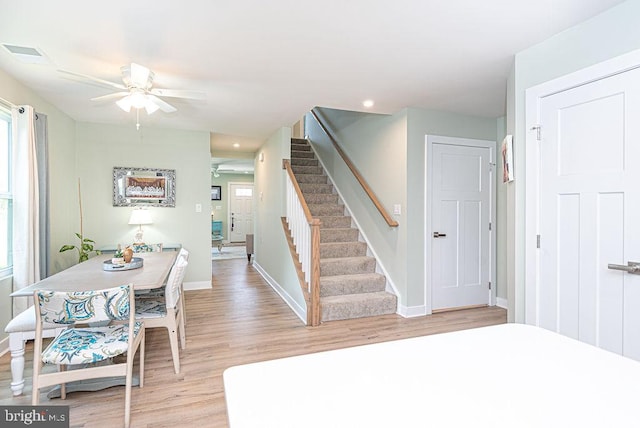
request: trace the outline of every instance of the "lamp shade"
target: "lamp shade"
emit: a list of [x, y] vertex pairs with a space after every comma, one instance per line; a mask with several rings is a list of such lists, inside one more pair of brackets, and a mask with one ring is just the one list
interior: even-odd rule
[[149, 211], [145, 209], [134, 209], [131, 214], [128, 224], [133, 225], [144, 225], [153, 223], [151, 215]]

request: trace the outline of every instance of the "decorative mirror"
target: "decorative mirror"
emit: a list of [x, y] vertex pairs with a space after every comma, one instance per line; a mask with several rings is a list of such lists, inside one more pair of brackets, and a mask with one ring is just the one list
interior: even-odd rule
[[175, 207], [175, 170], [166, 169], [113, 167], [113, 206], [144, 206], [167, 207]]

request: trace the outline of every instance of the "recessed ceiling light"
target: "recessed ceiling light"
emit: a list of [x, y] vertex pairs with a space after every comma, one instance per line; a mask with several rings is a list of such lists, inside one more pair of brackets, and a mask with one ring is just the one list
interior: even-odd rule
[[369, 108], [373, 107], [374, 103], [374, 101], [369, 99], [364, 101], [362, 103], [365, 108]]
[[234, 143], [233, 146], [235, 148], [239, 148], [240, 146], [240, 144], [238, 143]]

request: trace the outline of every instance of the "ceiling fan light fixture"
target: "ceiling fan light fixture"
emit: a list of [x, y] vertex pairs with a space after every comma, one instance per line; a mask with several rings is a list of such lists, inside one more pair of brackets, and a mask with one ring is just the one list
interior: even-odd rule
[[159, 106], [158, 106], [150, 100], [148, 99], [146, 99], [144, 107], [148, 115], [150, 115], [159, 109]]
[[132, 90], [131, 94], [127, 97], [130, 99], [131, 106], [137, 109], [139, 109], [145, 107], [148, 101], [146, 96], [143, 91], [136, 90]]
[[127, 113], [131, 111], [132, 104], [131, 102], [130, 95], [128, 95], [123, 98], [117, 101], [116, 102], [117, 105], [123, 110]]

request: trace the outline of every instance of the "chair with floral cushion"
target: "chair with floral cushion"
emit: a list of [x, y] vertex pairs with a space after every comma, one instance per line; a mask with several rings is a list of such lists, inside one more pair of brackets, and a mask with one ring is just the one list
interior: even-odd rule
[[[101, 290], [73, 292], [39, 290], [34, 292], [36, 311], [36, 332], [34, 344], [34, 358], [32, 404], [37, 405], [39, 401], [40, 389], [59, 384], [61, 399], [66, 399], [66, 383], [81, 380], [125, 376], [125, 427], [129, 426], [130, 419], [132, 375], [135, 352], [140, 349], [139, 367], [139, 386], [143, 387], [145, 338], [144, 322], [135, 321], [135, 304], [133, 288], [131, 284]], [[48, 324], [67, 326], [43, 351], [43, 327]], [[58, 365], [58, 372], [42, 373], [43, 364]], [[115, 362], [110, 359], [126, 353], [126, 362]]]
[[172, 268], [167, 281], [166, 288], [164, 296], [154, 297], [136, 297], [136, 319], [144, 320], [145, 328], [154, 328], [163, 327], [167, 329], [170, 343], [175, 373], [180, 373], [180, 368], [178, 336], [183, 350], [186, 346], [186, 338], [182, 305], [183, 296], [181, 291], [184, 275], [188, 263], [186, 259], [179, 257]]
[[[164, 298], [166, 282], [162, 287], [148, 290], [136, 290], [135, 295], [136, 299], [147, 298]], [[184, 303], [184, 290], [181, 282], [180, 289], [180, 302], [181, 308], [180, 308], [182, 319], [182, 325], [186, 327], [186, 315]], [[178, 260], [183, 259], [188, 262], [189, 257], [189, 253], [187, 249], [181, 248], [174, 264], [178, 262]]]

